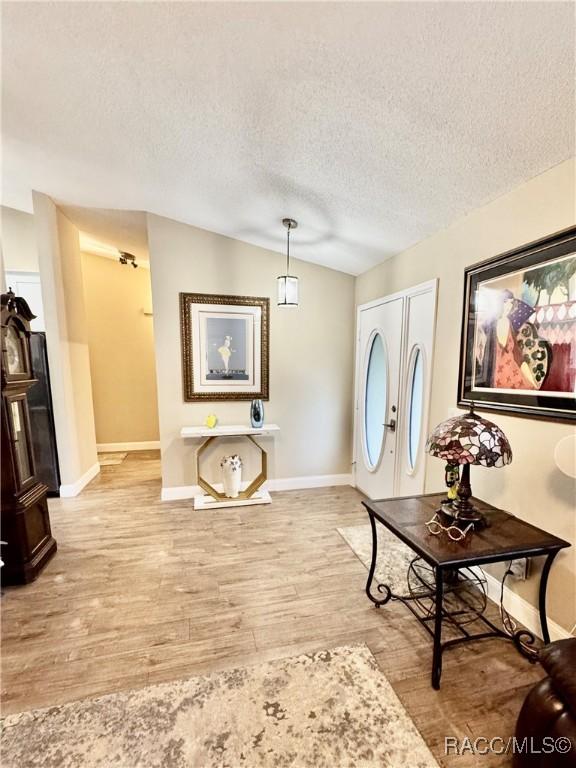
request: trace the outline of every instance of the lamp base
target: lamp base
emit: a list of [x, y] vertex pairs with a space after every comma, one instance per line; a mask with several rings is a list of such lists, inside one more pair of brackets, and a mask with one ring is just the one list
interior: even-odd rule
[[486, 518], [470, 501], [472, 495], [472, 491], [470, 483], [470, 464], [463, 464], [462, 471], [462, 475], [458, 484], [457, 497], [452, 503], [452, 507], [454, 511], [454, 518], [459, 526], [466, 526], [472, 523], [475, 530], [481, 529], [487, 526], [488, 522]]
[[481, 529], [486, 527], [488, 523], [486, 516], [467, 500], [462, 500], [458, 499], [452, 503], [455, 518], [458, 524], [465, 526], [473, 522], [474, 529]]
[[441, 511], [451, 523], [463, 528], [467, 527], [471, 522], [474, 526], [475, 530], [483, 529], [489, 525], [486, 516], [470, 503], [464, 504], [458, 500], [454, 501], [447, 500], [441, 502]]

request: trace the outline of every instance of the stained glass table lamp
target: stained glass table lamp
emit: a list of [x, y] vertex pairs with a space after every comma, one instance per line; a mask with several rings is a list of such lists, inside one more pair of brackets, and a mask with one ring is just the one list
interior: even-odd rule
[[[470, 465], [474, 464], [489, 467], [502, 467], [512, 462], [512, 453], [508, 440], [500, 428], [494, 423], [475, 414], [472, 408], [468, 413], [448, 419], [437, 426], [428, 439], [425, 452], [444, 460], [450, 465], [462, 465], [462, 472], [458, 487], [457, 497], [452, 503], [453, 517], [465, 524], [474, 523], [476, 528], [486, 525], [485, 516], [470, 503], [472, 492], [470, 484]], [[444, 505], [443, 511], [450, 514]]]

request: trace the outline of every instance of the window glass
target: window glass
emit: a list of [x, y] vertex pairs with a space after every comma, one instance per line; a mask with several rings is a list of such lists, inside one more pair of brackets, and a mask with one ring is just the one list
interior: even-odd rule
[[374, 467], [378, 462], [381, 454], [385, 430], [384, 426], [387, 402], [387, 367], [386, 352], [382, 338], [380, 334], [375, 334], [371, 346], [369, 355], [366, 375], [365, 404], [364, 410], [365, 418], [365, 436], [366, 452], [370, 466]]
[[413, 469], [416, 462], [420, 441], [422, 425], [424, 369], [422, 352], [419, 347], [416, 347], [412, 357], [411, 375], [409, 381], [409, 407], [408, 430], [408, 457], [410, 469]]

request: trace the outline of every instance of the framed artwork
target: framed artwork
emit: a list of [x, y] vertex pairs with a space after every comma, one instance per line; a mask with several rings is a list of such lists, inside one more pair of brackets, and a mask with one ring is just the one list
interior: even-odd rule
[[576, 416], [576, 226], [465, 269], [465, 285], [458, 392], [458, 404], [464, 406], [474, 403], [478, 408], [554, 420], [574, 420]]
[[199, 401], [268, 399], [269, 379], [269, 298], [187, 293], [180, 293], [180, 314], [184, 400], [188, 402]]

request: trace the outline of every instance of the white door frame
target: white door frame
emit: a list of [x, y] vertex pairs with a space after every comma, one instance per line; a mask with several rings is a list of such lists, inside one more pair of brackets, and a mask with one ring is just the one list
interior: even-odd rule
[[[437, 320], [438, 294], [438, 277], [431, 280], [357, 306], [356, 312], [355, 345], [355, 369], [353, 435], [352, 474], [354, 487], [356, 484], [356, 471], [357, 461], [362, 458], [357, 455], [360, 403], [361, 386], [364, 380], [362, 366], [364, 361], [360, 344], [360, 316], [361, 312], [396, 300], [401, 298], [405, 299], [403, 306], [402, 329], [402, 339], [400, 361], [398, 404], [398, 422], [402, 427], [402, 431], [399, 430], [397, 447], [395, 457], [395, 482], [397, 484], [401, 463], [398, 459], [400, 452], [405, 450], [405, 433], [404, 425], [406, 414], [406, 377], [408, 372], [407, 347], [408, 343], [407, 330], [409, 315], [409, 299], [418, 295], [431, 292], [433, 296], [433, 317], [432, 350], [434, 350]], [[433, 354], [430, 360], [425, 360], [429, 371], [422, 421], [422, 431], [424, 435], [428, 434], [429, 415], [432, 386], [432, 376]]]

